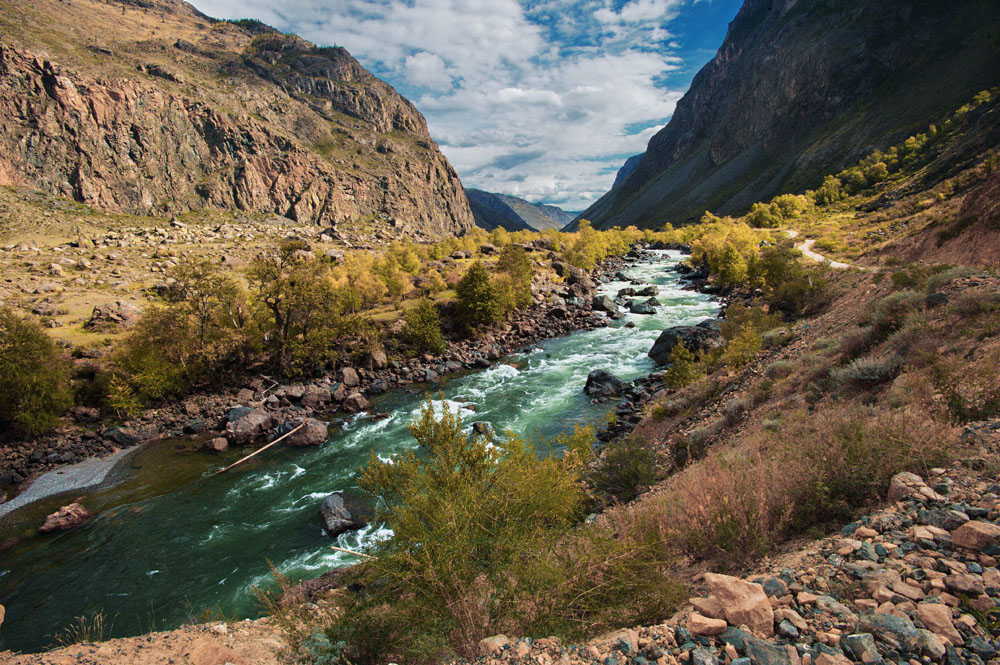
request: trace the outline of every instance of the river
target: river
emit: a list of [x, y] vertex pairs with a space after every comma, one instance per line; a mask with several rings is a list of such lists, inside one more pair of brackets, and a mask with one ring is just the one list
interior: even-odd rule
[[[625, 271], [635, 280], [660, 286], [656, 315], [629, 315], [608, 327], [547, 340], [488, 369], [456, 375], [441, 384], [391, 392], [372, 400], [372, 411], [391, 414], [384, 420], [354, 419], [332, 434], [326, 445], [313, 449], [274, 448], [251, 464], [219, 476], [209, 475], [246, 452], [234, 449], [221, 458], [198, 451], [198, 442], [180, 438], [148, 444], [129, 460], [117, 485], [87, 495], [84, 503], [99, 514], [92, 522], [75, 530], [42, 537], [33, 533], [46, 514], [73, 497], [62, 496], [30, 505], [0, 522], [0, 542], [8, 541], [8, 549], [0, 555], [0, 604], [6, 605], [6, 620], [0, 633], [0, 650], [35, 651], [52, 645], [54, 637], [77, 617], [103, 612], [106, 638], [172, 628], [209, 615], [239, 618], [259, 615], [252, 588], [272, 582], [268, 562], [293, 579], [311, 577], [354, 561], [354, 556], [329, 550], [331, 544], [355, 550], [389, 534], [376, 526], [343, 535], [335, 542], [322, 532], [318, 506], [332, 490], [355, 488], [355, 474], [374, 451], [380, 458], [415, 446], [406, 428], [428, 396], [455, 409], [468, 403], [476, 410], [461, 410], [467, 427], [475, 421], [489, 422], [497, 431], [512, 430], [531, 440], [547, 440], [561, 432], [602, 418], [615, 404], [593, 404], [581, 391], [590, 370], [603, 369], [628, 380], [647, 374], [655, 366], [645, 354], [664, 327], [697, 322], [718, 312], [718, 306], [709, 296], [681, 289], [677, 274], [668, 269], [683, 257], [673, 251], [659, 252], [657, 260], [633, 265]], [[614, 281], [599, 288], [612, 296], [628, 283]]]

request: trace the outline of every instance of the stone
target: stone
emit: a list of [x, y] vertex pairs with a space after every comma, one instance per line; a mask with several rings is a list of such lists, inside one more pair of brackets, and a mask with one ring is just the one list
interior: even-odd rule
[[777, 629], [777, 633], [783, 637], [791, 639], [797, 639], [799, 636], [799, 631], [796, 626], [786, 619], [782, 619], [778, 624]]
[[93, 329], [128, 328], [132, 326], [142, 314], [142, 310], [135, 305], [121, 300], [113, 303], [94, 306], [89, 320], [84, 324], [84, 328]]
[[226, 436], [233, 445], [246, 445], [266, 438], [272, 425], [272, 418], [267, 412], [261, 409], [253, 409], [226, 424]]
[[629, 311], [634, 314], [647, 315], [651, 315], [656, 314], [656, 309], [649, 301], [640, 301], [632, 300], [629, 305]]
[[892, 477], [888, 490], [887, 499], [890, 503], [910, 498], [921, 500], [943, 500], [944, 498], [935, 492], [925, 483], [921, 477], [910, 472], [900, 472]]
[[702, 647], [700, 647], [693, 650], [691, 654], [690, 665], [718, 665], [718, 658], [710, 651]]
[[745, 644], [747, 655], [755, 665], [797, 665], [792, 660], [787, 650], [780, 646], [775, 645], [753, 637], [748, 635]]
[[343, 408], [349, 412], [355, 413], [353, 412], [366, 411], [370, 406], [368, 400], [359, 392], [356, 391], [349, 394], [344, 400], [342, 404]]
[[370, 352], [368, 355], [368, 364], [370, 369], [377, 370], [385, 369], [389, 365], [387, 354], [381, 349]]
[[44, 523], [39, 529], [39, 533], [47, 533], [65, 530], [78, 526], [88, 521], [94, 517], [94, 513], [78, 502], [74, 502], [66, 506], [61, 507], [58, 511], [47, 516]]
[[345, 497], [344, 491], [335, 491], [326, 497], [321, 505], [320, 512], [325, 530], [331, 537], [335, 538], [343, 533], [364, 528], [367, 523], [359, 516], [364, 510], [362, 505], [351, 497]]
[[694, 607], [697, 612], [706, 617], [717, 619], [724, 619], [724, 609], [720, 602], [713, 596], [708, 598], [692, 598], [688, 601]]
[[951, 646], [961, 646], [964, 642], [962, 637], [952, 621], [952, 611], [948, 606], [938, 603], [919, 603], [914, 615], [925, 627], [937, 635], [947, 640]]
[[725, 609], [726, 620], [733, 625], [745, 625], [756, 634], [762, 637], [768, 637], [773, 634], [773, 611], [766, 595], [760, 585], [729, 576], [705, 572], [704, 579], [711, 591]]
[[917, 630], [910, 620], [904, 617], [882, 613], [874, 613], [861, 617], [858, 623], [859, 631], [870, 633], [883, 642], [897, 649], [901, 649], [907, 652], [913, 652], [918, 649], [919, 637]]
[[203, 444], [201, 449], [208, 452], [219, 453], [225, 452], [228, 448], [229, 444], [227, 439], [223, 437], [216, 437], [207, 441]]
[[592, 397], [607, 397], [619, 395], [623, 392], [627, 384], [625, 382], [604, 370], [597, 369], [590, 372], [587, 379], [584, 389], [585, 394]]
[[851, 656], [854, 661], [864, 663], [879, 663], [883, 661], [877, 652], [873, 635], [866, 633], [855, 633], [857, 634], [843, 635], [840, 640], [840, 644], [845, 653]]
[[286, 423], [286, 426], [291, 425], [290, 432], [300, 425], [303, 425], [302, 429], [296, 431], [285, 440], [285, 445], [292, 447], [318, 446], [325, 444], [329, 436], [328, 427], [326, 423], [313, 418], [306, 418], [299, 423]]
[[687, 626], [688, 630], [694, 635], [713, 636], [722, 634], [727, 629], [727, 623], [725, 620], [706, 617], [697, 612], [693, 612], [688, 616]]
[[359, 386], [360, 381], [356, 370], [350, 367], [343, 367], [338, 373], [338, 377], [339, 381], [349, 388]]
[[693, 353], [697, 353], [721, 345], [722, 341], [717, 322], [711, 318], [694, 326], [676, 326], [668, 328], [661, 333], [648, 353], [651, 358], [660, 365], [668, 364], [672, 348], [679, 343], [683, 343], [687, 349]]
[[978, 595], [985, 593], [985, 588], [982, 582], [973, 575], [966, 573], [958, 573], [944, 577], [944, 582], [948, 589], [959, 594]]
[[331, 394], [328, 388], [313, 384], [306, 386], [301, 399], [302, 405], [311, 408], [320, 408], [331, 400]]
[[919, 637], [919, 647], [922, 654], [932, 660], [940, 660], [946, 653], [946, 646], [938, 636], [929, 630], [922, 629], [918, 629]]
[[829, 653], [824, 651], [819, 653], [819, 654], [814, 661], [814, 665], [853, 665], [851, 660], [839, 653]]
[[592, 301], [592, 309], [599, 311], [604, 311], [610, 313], [616, 313], [620, 310], [612, 297], [606, 295], [601, 296], [595, 296]]
[[501, 634], [481, 639], [478, 644], [478, 651], [479, 655], [484, 657], [492, 655], [500, 651], [511, 643], [509, 638], [506, 635]]
[[1000, 540], [1000, 526], [991, 523], [978, 520], [973, 520], [963, 524], [950, 533], [953, 545], [979, 551]]

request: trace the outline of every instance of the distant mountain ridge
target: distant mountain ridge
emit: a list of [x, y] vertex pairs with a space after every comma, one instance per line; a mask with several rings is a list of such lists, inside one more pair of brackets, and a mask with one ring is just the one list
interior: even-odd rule
[[739, 213], [756, 201], [817, 186], [825, 173], [834, 173], [876, 149], [883, 149], [926, 127], [982, 90], [1000, 84], [1000, 15], [995, 1], [975, 0], [946, 6], [929, 0], [843, 0], [745, 0], [716, 56], [698, 73], [666, 126], [653, 137], [634, 171], [579, 216], [602, 228], [635, 224], [646, 227], [695, 221], [707, 209], [720, 214]]
[[510, 195], [486, 192], [478, 189], [466, 189], [466, 195], [478, 227], [491, 231], [499, 226], [511, 231], [524, 230], [541, 230], [549, 228], [561, 229], [574, 219], [574, 214], [550, 205], [532, 203], [524, 199]]

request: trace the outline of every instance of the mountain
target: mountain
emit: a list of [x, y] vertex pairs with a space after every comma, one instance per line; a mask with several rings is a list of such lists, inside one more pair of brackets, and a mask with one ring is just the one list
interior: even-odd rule
[[899, 142], [983, 90], [1000, 82], [1000, 18], [995, 0], [972, 0], [947, 7], [931, 0], [843, 0], [745, 0], [716, 56], [697, 74], [666, 127], [654, 135], [633, 173], [580, 215], [601, 228], [631, 224], [647, 227], [696, 220], [705, 209], [722, 214], [740, 212], [756, 201], [778, 194], [817, 186], [824, 174], [835, 172], [873, 150]]
[[611, 189], [613, 189], [618, 186], [627, 179], [636, 168], [643, 157], [645, 153], [641, 153], [630, 157], [629, 157], [618, 171], [614, 182]]
[[574, 215], [554, 206], [533, 203], [514, 196], [487, 192], [475, 189], [467, 189], [466, 195], [478, 226], [489, 231], [499, 226], [511, 231], [524, 230], [540, 230], [548, 228], [560, 229], [573, 220]]
[[475, 224], [458, 177], [429, 135], [424, 117], [389, 85], [370, 74], [343, 48], [320, 48], [255, 21], [217, 22], [179, 0], [30, 0], [12, 0], [0, 6], [0, 184], [26, 186], [114, 212], [163, 215], [204, 208], [277, 214], [303, 224], [331, 227], [362, 223], [416, 237], [446, 236], [465, 232]]

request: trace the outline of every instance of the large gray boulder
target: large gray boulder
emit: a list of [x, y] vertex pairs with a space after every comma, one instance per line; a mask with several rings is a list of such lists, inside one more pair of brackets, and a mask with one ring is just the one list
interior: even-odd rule
[[320, 512], [325, 529], [330, 536], [335, 538], [345, 532], [363, 528], [367, 524], [362, 516], [365, 511], [362, 505], [351, 497], [345, 497], [344, 491], [336, 491], [326, 497], [320, 507]]
[[272, 426], [272, 418], [267, 412], [261, 409], [253, 409], [226, 423], [226, 436], [233, 445], [247, 445], [266, 438]]
[[667, 329], [662, 332], [647, 355], [662, 366], [668, 364], [671, 352], [678, 343], [683, 343], [687, 349], [693, 353], [698, 353], [721, 345], [722, 341], [717, 322], [713, 319], [707, 319], [694, 326], [675, 326]]
[[325, 443], [328, 437], [328, 427], [326, 423], [313, 418], [306, 418], [300, 423], [292, 422], [284, 424], [286, 427], [291, 425], [288, 431], [292, 431], [296, 427], [300, 425], [304, 425], [301, 430], [296, 431], [285, 440], [286, 445], [292, 447], [319, 446]]
[[592, 303], [592, 309], [599, 311], [604, 311], [610, 314], [614, 314], [618, 312], [618, 307], [613, 298], [607, 295], [594, 296]]
[[585, 394], [592, 397], [606, 397], [620, 395], [628, 384], [605, 370], [598, 369], [591, 372], [588, 376], [584, 389]]

